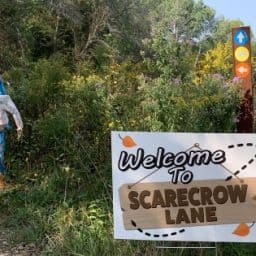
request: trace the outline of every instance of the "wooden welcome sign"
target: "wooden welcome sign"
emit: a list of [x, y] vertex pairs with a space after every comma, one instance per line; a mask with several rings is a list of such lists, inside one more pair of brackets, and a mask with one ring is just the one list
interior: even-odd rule
[[155, 133], [133, 132], [112, 132], [112, 158], [114, 225], [114, 238], [125, 239], [156, 240], [205, 241], [255, 242], [256, 236], [256, 225], [254, 229], [256, 214], [256, 134], [222, 134], [188, 133]]

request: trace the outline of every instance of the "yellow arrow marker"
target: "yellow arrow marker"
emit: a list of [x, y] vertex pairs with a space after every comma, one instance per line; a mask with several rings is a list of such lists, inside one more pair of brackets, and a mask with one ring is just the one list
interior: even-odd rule
[[235, 53], [235, 57], [239, 62], [243, 62], [247, 60], [249, 57], [250, 56], [249, 51], [246, 47], [241, 46], [241, 47], [236, 48]]

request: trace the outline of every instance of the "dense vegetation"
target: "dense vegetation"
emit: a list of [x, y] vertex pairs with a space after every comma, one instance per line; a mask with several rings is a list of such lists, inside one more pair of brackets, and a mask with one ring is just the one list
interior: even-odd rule
[[[112, 234], [112, 207], [110, 130], [218, 132], [234, 132], [236, 107], [239, 100], [239, 82], [232, 76], [232, 54], [230, 40], [230, 28], [235, 25], [242, 25], [241, 21], [230, 21], [215, 18], [214, 10], [204, 5], [202, 1], [185, 0], [161, 1], [142, 0], [1, 0], [0, 5], [0, 69], [4, 79], [11, 84], [6, 88], [21, 112], [25, 125], [23, 140], [17, 143], [14, 130], [8, 131], [8, 147], [6, 160], [9, 171], [7, 178], [13, 187], [9, 192], [0, 195], [1, 211], [1, 218], [5, 220], [4, 225], [16, 231], [12, 241], [36, 242], [43, 255], [166, 255], [199, 255], [198, 251], [167, 251], [155, 248], [155, 243], [130, 241], [114, 241]], [[234, 244], [219, 245], [219, 255], [253, 255], [253, 246]], [[200, 255], [215, 255], [215, 251], [202, 251]]]

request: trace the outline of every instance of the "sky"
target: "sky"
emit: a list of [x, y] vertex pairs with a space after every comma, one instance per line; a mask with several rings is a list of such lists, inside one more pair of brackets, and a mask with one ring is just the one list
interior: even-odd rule
[[234, 20], [238, 20], [236, 19], [242, 20], [245, 26], [250, 26], [251, 28], [252, 33], [254, 34], [254, 39], [256, 36], [256, 0], [203, 0], [204, 3], [208, 6], [213, 8], [216, 12], [216, 17], [224, 16], [225, 19]]

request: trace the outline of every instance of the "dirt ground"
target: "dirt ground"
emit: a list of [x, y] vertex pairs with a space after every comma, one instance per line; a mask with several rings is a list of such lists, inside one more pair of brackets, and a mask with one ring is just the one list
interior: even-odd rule
[[0, 216], [0, 256], [39, 256], [40, 252], [34, 243], [26, 243], [28, 244], [23, 243], [19, 243], [14, 245], [12, 244], [10, 239], [13, 234], [11, 230], [3, 227], [3, 223], [5, 219], [5, 216]]
[[40, 255], [40, 254], [35, 245], [35, 244], [32, 243], [28, 244], [21, 243], [17, 245], [14, 246], [10, 244], [9, 238], [11, 234], [9, 229], [0, 229], [0, 256], [36, 256]]

